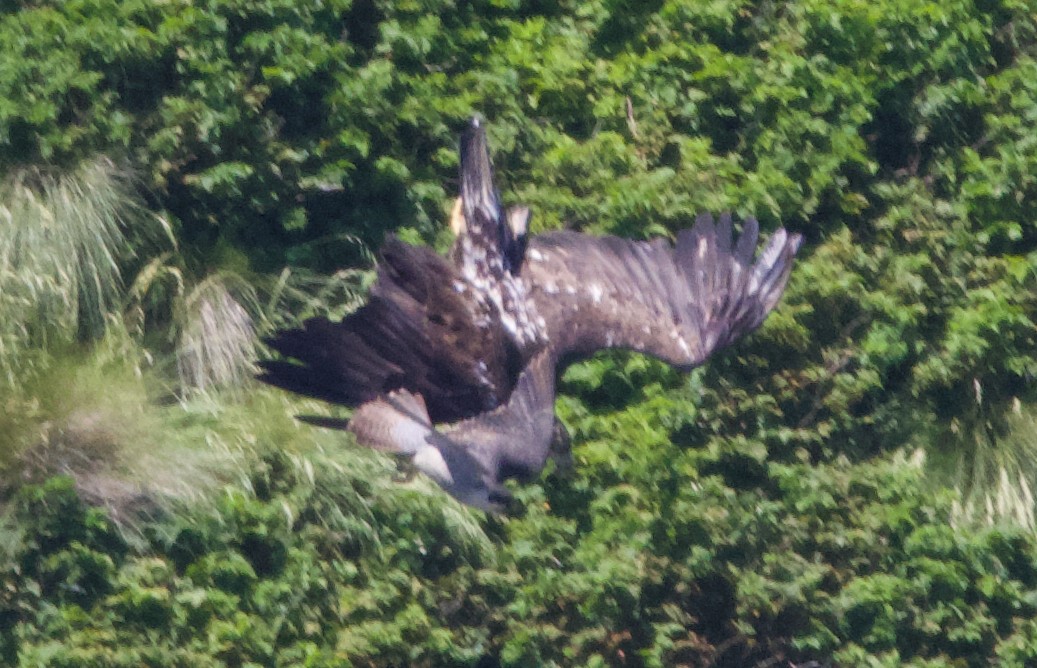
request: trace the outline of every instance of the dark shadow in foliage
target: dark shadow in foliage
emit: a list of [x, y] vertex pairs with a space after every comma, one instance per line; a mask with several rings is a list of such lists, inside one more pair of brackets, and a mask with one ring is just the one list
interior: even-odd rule
[[80, 498], [73, 480], [65, 476], [56, 476], [39, 485], [33, 485], [22, 488], [15, 498], [15, 517], [26, 531], [28, 549], [22, 567], [32, 568], [44, 557], [66, 548], [76, 542], [118, 558], [124, 555], [127, 545], [101, 508], [87, 508]]
[[646, 388], [653, 384], [661, 384], [670, 389], [678, 388], [684, 381], [683, 374], [655, 359], [646, 359], [646, 365], [634, 368], [626, 362], [640, 354], [623, 350], [610, 350], [597, 353], [584, 367], [574, 368], [562, 376], [558, 392], [580, 397], [583, 404], [593, 412], [609, 412], [621, 409], [646, 398]]
[[374, 0], [354, 0], [350, 9], [344, 16], [344, 30], [343, 37], [356, 47], [357, 54], [364, 60], [370, 57], [380, 38], [379, 25], [385, 18], [384, 14], [379, 10]]
[[318, 139], [330, 135], [326, 122], [327, 111], [323, 105], [323, 101], [336, 84], [330, 72], [325, 69], [311, 74], [291, 87], [279, 87], [273, 90], [265, 104], [265, 108], [278, 116], [281, 122], [280, 134], [287, 142], [298, 143], [304, 138]]
[[[737, 643], [739, 636], [731, 621], [736, 617], [736, 592], [730, 581], [719, 574], [712, 574], [695, 581], [682, 602], [696, 622], [693, 630], [704, 637], [711, 646], [718, 648], [730, 648]], [[724, 653], [714, 658], [722, 661]], [[724, 662], [716, 665], [729, 665]]]
[[736, 151], [742, 146], [743, 137], [746, 133], [745, 126], [739, 110], [740, 101], [737, 93], [729, 88], [725, 87], [714, 91], [710, 98], [701, 104], [697, 124], [701, 128], [705, 129], [704, 135], [709, 138], [715, 154], [724, 154]]
[[616, 410], [637, 401], [640, 397], [640, 390], [616, 368], [608, 368], [596, 383], [591, 379], [570, 380], [562, 383], [559, 391], [581, 397], [585, 406], [594, 412], [607, 412]]
[[767, 463], [746, 454], [735, 451], [723, 450], [714, 460], [702, 464], [699, 468], [700, 473], [705, 476], [714, 475], [720, 476], [724, 481], [725, 485], [736, 490], [745, 491], [766, 489], [770, 480], [767, 469]]
[[610, 15], [599, 27], [592, 44], [593, 51], [600, 56], [612, 56], [624, 50], [630, 42], [639, 38], [643, 32], [644, 27], [654, 13], [663, 6], [662, 0], [611, 0], [606, 4]]
[[263, 456], [250, 477], [250, 482], [257, 500], [264, 502], [269, 502], [276, 495], [290, 491], [294, 482], [292, 473], [293, 469], [292, 463], [286, 454], [276, 449], [272, 449]]
[[879, 94], [878, 105], [873, 113], [871, 122], [861, 128], [862, 135], [871, 143], [872, 152], [882, 170], [887, 174], [901, 173], [905, 175], [915, 175], [919, 172], [921, 156], [920, 148], [913, 136], [914, 128], [910, 118], [905, 112], [912, 105], [913, 87], [907, 84], [901, 84], [885, 90]]
[[165, 551], [172, 560], [177, 573], [182, 575], [189, 566], [209, 551], [207, 537], [200, 528], [193, 527], [184, 527], [177, 534]]
[[686, 419], [682, 419], [677, 423], [676, 427], [669, 432], [670, 441], [676, 446], [682, 448], [699, 448], [709, 437], [709, 433], [703, 424], [692, 416]]
[[287, 547], [283, 541], [277, 537], [261, 531], [248, 531], [242, 537], [240, 543], [240, 550], [260, 577], [270, 577], [278, 575], [284, 568], [287, 562], [288, 552]]
[[9, 164], [19, 164], [33, 161], [39, 155], [39, 147], [37, 141], [37, 136], [32, 125], [21, 118], [9, 121], [5, 151], [5, 162]]

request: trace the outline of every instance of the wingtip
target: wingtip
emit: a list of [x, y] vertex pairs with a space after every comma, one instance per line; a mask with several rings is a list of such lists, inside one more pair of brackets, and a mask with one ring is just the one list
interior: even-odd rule
[[476, 116], [469, 118], [464, 130], [460, 134], [460, 141], [461, 161], [464, 162], [466, 154], [473, 155], [480, 149], [484, 150], [486, 145], [486, 123], [481, 116]]
[[798, 252], [803, 241], [802, 234], [790, 232], [784, 227], [777, 229], [773, 234], [766, 247], [761, 257], [768, 256], [773, 253], [775, 258], [779, 256], [791, 260]]

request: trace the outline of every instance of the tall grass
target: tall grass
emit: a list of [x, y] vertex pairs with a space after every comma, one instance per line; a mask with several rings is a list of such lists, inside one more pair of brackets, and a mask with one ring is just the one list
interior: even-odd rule
[[1034, 489], [1037, 485], [1037, 407], [1023, 404], [1016, 399], [1001, 415], [990, 415], [967, 430], [960, 430], [954, 450], [953, 481], [961, 499], [955, 503], [952, 520], [957, 524], [1008, 524], [1036, 530]]
[[[205, 317], [221, 293], [205, 281], [185, 298], [185, 273], [172, 253], [151, 257], [156, 251], [174, 246], [166, 221], [146, 211], [135, 196], [133, 177], [106, 158], [97, 158], [65, 173], [26, 168], [8, 175], [0, 184], [0, 407], [0, 489], [9, 492], [26, 482], [59, 473], [73, 476], [81, 493], [94, 502], [110, 505], [117, 514], [144, 507], [160, 498], [190, 495], [233, 469], [226, 464], [240, 454], [247, 439], [218, 438], [212, 424], [194, 430], [188, 411], [157, 405], [155, 399], [169, 394], [170, 379], [163, 377], [157, 355], [143, 345], [144, 311], [156, 306], [155, 293], [164, 293], [159, 306], [167, 311], [157, 319], [168, 324], [174, 320], [173, 304], [185, 303], [181, 333], [214, 327]], [[241, 340], [242, 320], [230, 318], [230, 330]], [[249, 343], [238, 343], [250, 359], [255, 354]], [[224, 303], [224, 313], [238, 314]]]
[[[295, 324], [291, 314], [338, 316], [360, 304], [370, 273], [346, 270], [328, 278], [289, 269], [272, 279], [246, 279], [240, 274], [217, 270], [198, 280], [176, 252], [168, 224], [143, 208], [134, 193], [132, 176], [103, 157], [63, 173], [34, 169], [21, 170], [0, 181], [0, 501], [23, 484], [57, 474], [72, 475], [81, 494], [94, 503], [106, 505], [121, 519], [162, 507], [167, 501], [198, 497], [221, 481], [240, 479], [257, 452], [273, 449], [313, 453], [314, 443], [341, 444], [341, 434], [319, 435], [293, 421], [297, 401], [272, 391], [226, 392], [250, 386], [258, 345], [257, 331]], [[370, 482], [369, 471], [346, 468], [342, 474]], [[364, 500], [340, 498], [347, 508], [360, 509]]]
[[163, 236], [171, 238], [165, 221], [144, 211], [135, 196], [130, 175], [106, 158], [96, 158], [65, 174], [33, 168], [18, 170], [0, 182], [0, 376], [11, 384], [24, 366], [40, 361], [36, 354], [74, 341], [99, 337], [120, 308], [124, 293], [123, 271], [136, 257], [138, 248]]
[[177, 324], [176, 364], [182, 390], [198, 390], [203, 391], [240, 386], [253, 375], [258, 342], [252, 313], [258, 312], [259, 306], [254, 288], [238, 275], [215, 273], [200, 282], [181, 300], [175, 320]]

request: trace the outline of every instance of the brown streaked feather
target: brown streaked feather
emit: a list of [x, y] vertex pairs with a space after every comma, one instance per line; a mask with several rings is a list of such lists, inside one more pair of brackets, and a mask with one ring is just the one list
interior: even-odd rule
[[[410, 387], [430, 399], [430, 409], [437, 421], [448, 421], [494, 408], [510, 394], [517, 354], [500, 321], [500, 314], [489, 300], [461, 277], [445, 260], [428, 249], [410, 246], [393, 239], [384, 263], [393, 280], [383, 283], [388, 289], [405, 291], [415, 312], [414, 319], [422, 324], [421, 338], [429, 342], [429, 356], [421, 361], [434, 388]], [[452, 418], [439, 416], [445, 413], [438, 405], [449, 395], [453, 405], [467, 405], [467, 412]], [[394, 301], [405, 302], [407, 298], [397, 294]]]

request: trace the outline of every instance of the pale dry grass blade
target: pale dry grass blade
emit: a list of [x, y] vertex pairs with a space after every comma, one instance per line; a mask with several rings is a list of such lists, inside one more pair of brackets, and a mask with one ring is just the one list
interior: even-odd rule
[[1037, 480], [1037, 408], [1023, 405], [1016, 400], [1012, 408], [994, 422], [988, 420], [966, 433], [960, 447], [961, 452], [955, 474], [955, 487], [960, 497], [952, 509], [952, 522], [956, 525], [991, 525], [1007, 524], [1037, 531], [1033, 486]]
[[185, 297], [177, 319], [179, 327], [176, 355], [178, 374], [183, 390], [206, 391], [240, 386], [254, 375], [258, 344], [252, 313], [259, 311], [254, 289], [242, 279], [231, 274], [219, 273], [207, 278], [193, 288]]

